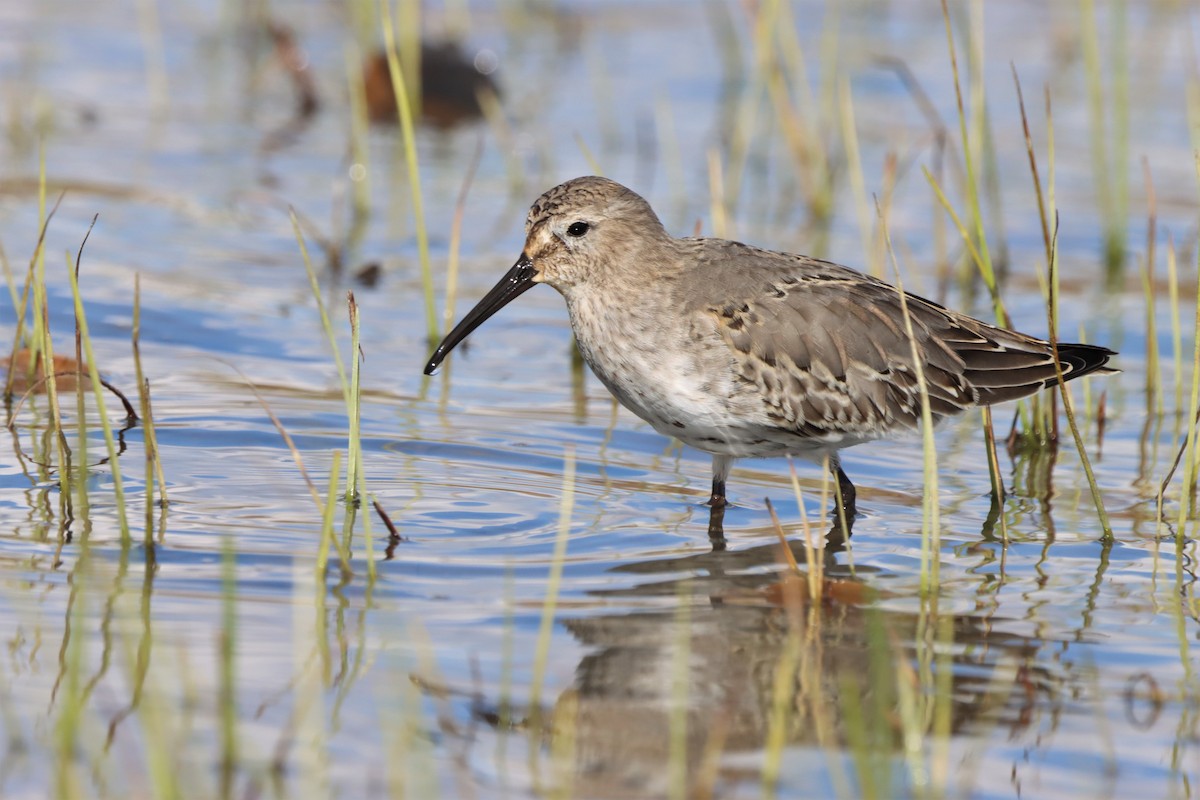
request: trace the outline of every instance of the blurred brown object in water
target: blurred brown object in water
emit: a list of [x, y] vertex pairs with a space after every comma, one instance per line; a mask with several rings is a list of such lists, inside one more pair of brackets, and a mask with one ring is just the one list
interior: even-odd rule
[[[35, 387], [35, 393], [47, 393], [47, 384], [44, 380], [46, 376], [43, 367], [44, 359], [41, 353], [34, 353], [28, 349], [20, 349], [15, 355], [15, 367], [12, 383], [12, 391], [17, 394], [23, 394], [29, 391], [30, 387]], [[78, 377], [87, 367], [82, 366], [72, 357], [61, 355], [55, 355], [52, 360], [56, 381], [56, 390], [61, 391], [75, 391]], [[10, 358], [0, 359], [0, 367], [6, 372], [10, 367]], [[30, 367], [31, 359], [36, 359], [31, 378]], [[0, 378], [0, 388], [4, 385], [6, 378]]]
[[357, 283], [367, 288], [376, 288], [383, 273], [382, 265], [377, 261], [367, 262], [355, 272], [354, 279]]
[[[484, 115], [479, 98], [481, 92], [490, 92], [498, 96], [500, 92], [489, 74], [481, 72], [474, 61], [466, 56], [457, 43], [443, 42], [435, 44], [422, 43], [420, 53], [420, 73], [421, 117], [427, 122], [439, 128], [449, 128], [463, 122], [475, 120]], [[386, 52], [379, 51], [367, 59], [363, 71], [366, 104], [370, 119], [375, 122], [394, 123], [398, 120], [396, 101], [391, 79]]]
[[293, 83], [297, 96], [296, 119], [307, 119], [313, 116], [319, 108], [319, 101], [315, 83], [309, 65], [308, 55], [298, 42], [292, 29], [287, 25], [270, 20], [265, 27], [273, 43], [276, 58]]
[[292, 143], [308, 126], [321, 106], [307, 53], [300, 44], [291, 28], [285, 24], [269, 20], [266, 24], [266, 31], [272, 41], [276, 60], [290, 79], [296, 93], [296, 104], [293, 116], [276, 129], [266, 134], [261, 145], [263, 151], [272, 152]]

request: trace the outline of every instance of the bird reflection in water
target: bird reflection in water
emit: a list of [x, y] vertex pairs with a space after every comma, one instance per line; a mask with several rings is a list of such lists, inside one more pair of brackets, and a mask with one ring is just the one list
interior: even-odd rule
[[[1007, 727], [1012, 737], [1029, 728], [1042, 709], [1056, 714], [1065, 686], [1084, 678], [1049, 668], [1036, 653], [1053, 642], [997, 630], [985, 615], [932, 615], [897, 609], [861, 580], [873, 570], [861, 566], [854, 577], [825, 553], [826, 586], [819, 601], [808, 602], [806, 580], [763, 569], [781, 562], [779, 543], [730, 552], [714, 552], [621, 565], [613, 570], [646, 577], [636, 586], [592, 593], [623, 606], [664, 601], [663, 609], [570, 617], [561, 621], [575, 639], [590, 649], [576, 667], [572, 685], [560, 693], [549, 710], [533, 709], [524, 718], [544, 741], [573, 742], [573, 791], [576, 796], [638, 797], [666, 795], [685, 774], [687, 796], [713, 796], [744, 779], [760, 780], [739, 767], [739, 756], [759, 757], [772, 740], [790, 747], [820, 747], [850, 755], [853, 748], [866, 747], [885, 764], [902, 752], [904, 730], [898, 707], [901, 690], [927, 694], [921, 702], [928, 703], [937, 679], [937, 702], [944, 703], [951, 735]], [[477, 718], [493, 721], [512, 718], [476, 697]], [[789, 541], [794, 558], [804, 567], [805, 546]], [[922, 680], [912, 668], [913, 662], [930, 668]]]

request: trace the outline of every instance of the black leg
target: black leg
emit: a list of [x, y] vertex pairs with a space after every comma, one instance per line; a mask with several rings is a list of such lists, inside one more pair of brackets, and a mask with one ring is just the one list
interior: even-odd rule
[[725, 551], [727, 546], [723, 528], [723, 521], [727, 505], [726, 492], [726, 481], [733, 463], [733, 458], [723, 455], [713, 454], [713, 474], [711, 495], [708, 504], [710, 508], [710, 515], [708, 533], [713, 552]]
[[720, 477], [713, 477], [711, 496], [707, 504], [715, 509], [719, 508], [723, 508], [727, 505], [725, 483], [724, 479]]
[[833, 513], [833, 524], [827, 536], [827, 553], [841, 552], [851, 535], [856, 513], [856, 492], [855, 487], [837, 463], [831, 463], [830, 467], [837, 480], [836, 489], [837, 504]]
[[848, 524], [856, 515], [856, 490], [853, 484], [837, 462], [831, 463], [831, 467], [837, 480], [837, 491], [840, 507], [836, 513], [844, 515]]

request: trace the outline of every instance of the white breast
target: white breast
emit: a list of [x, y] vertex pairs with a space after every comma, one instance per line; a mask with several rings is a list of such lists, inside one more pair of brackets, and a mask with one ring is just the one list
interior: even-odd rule
[[[641, 308], [605, 306], [595, 293], [567, 298], [571, 321], [582, 355], [599, 379], [623, 405], [664, 435], [674, 437], [702, 450], [740, 456], [761, 454], [750, 446], [745, 431], [746, 425], [769, 424], [761, 410], [761, 403], [749, 395], [743, 383], [736, 379], [733, 357], [714, 330], [704, 331], [704, 321], [675, 317], [674, 325], [665, 324], [661, 317]], [[694, 338], [693, 325], [698, 326], [701, 338]], [[779, 453], [779, 445], [773, 444], [772, 454]]]

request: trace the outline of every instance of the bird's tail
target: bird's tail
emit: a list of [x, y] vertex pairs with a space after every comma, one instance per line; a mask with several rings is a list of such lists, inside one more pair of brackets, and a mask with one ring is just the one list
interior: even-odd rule
[[[984, 352], [964, 351], [972, 357], [967, 366], [967, 378], [978, 391], [980, 404], [992, 404], [1022, 398], [1059, 383], [1049, 345], [1042, 343], [1043, 347], [1036, 352], [1013, 347], [994, 348]], [[1108, 361], [1116, 352], [1101, 346], [1073, 343], [1058, 343], [1058, 353], [1064, 380], [1069, 381], [1087, 374], [1106, 374], [1119, 371], [1107, 366]]]
[[[1064, 381], [1069, 381], [1082, 376], [1094, 373], [1110, 374], [1120, 371], [1107, 366], [1109, 359], [1118, 353], [1102, 346], [1076, 343], [1059, 343], [1057, 349], [1063, 372]], [[1045, 385], [1049, 387], [1057, 383], [1057, 378], [1046, 381]]]

